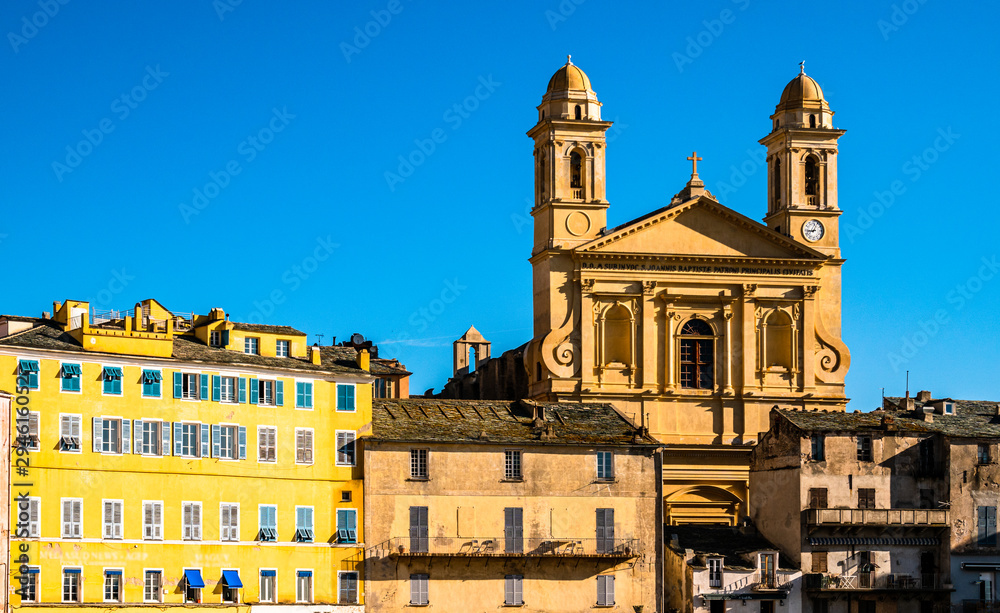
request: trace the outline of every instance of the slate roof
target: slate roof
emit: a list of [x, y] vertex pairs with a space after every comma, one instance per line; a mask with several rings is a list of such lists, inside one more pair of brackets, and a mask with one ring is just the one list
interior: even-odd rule
[[[682, 556], [687, 548], [693, 550], [695, 557], [687, 563], [693, 567], [706, 567], [708, 557], [722, 557], [725, 569], [733, 569], [756, 570], [756, 563], [752, 555], [760, 551], [778, 551], [777, 547], [762, 536], [743, 534], [738, 528], [726, 526], [666, 525], [664, 529], [665, 545]], [[787, 570], [797, 570], [782, 552], [778, 557], [778, 567]], [[675, 534], [678, 538], [677, 544], [672, 540]]]
[[[246, 354], [236, 351], [210, 347], [191, 336], [174, 336], [172, 357], [179, 360], [224, 365], [245, 365], [272, 368], [359, 374], [368, 374], [358, 367], [354, 356], [349, 357], [337, 355], [324, 356], [321, 352], [321, 365], [316, 365], [305, 359], [272, 357]], [[28, 330], [16, 333], [0, 339], [0, 346], [7, 346], [75, 352], [91, 355], [118, 355], [84, 350], [73, 337], [63, 331], [58, 324], [49, 320], [40, 320], [40, 324]]]
[[996, 414], [998, 402], [993, 401], [947, 400], [954, 403], [954, 415], [933, 414], [933, 421], [921, 420], [923, 403], [916, 402], [917, 411], [905, 411], [901, 407], [906, 401], [902, 398], [887, 397], [885, 404], [887, 410], [878, 410], [866, 413], [855, 412], [851, 413], [831, 411], [806, 411], [787, 409], [778, 409], [779, 414], [801, 430], [821, 432], [842, 432], [864, 430], [891, 430], [909, 432], [936, 433], [955, 437], [1000, 438], [1000, 419]]
[[398, 361], [393, 359], [376, 358], [371, 360], [370, 365], [372, 374], [381, 375], [398, 375], [407, 376], [413, 374], [404, 368]]
[[260, 324], [255, 324], [239, 322], [230, 322], [234, 324], [234, 329], [239, 331], [265, 333], [271, 334], [284, 335], [306, 336], [306, 333], [298, 330], [289, 326], [284, 326]]
[[[532, 445], [591, 445], [660, 447], [659, 443], [647, 435], [637, 435], [639, 431], [609, 404], [533, 403], [526, 401], [445, 400], [441, 399], [412, 398], [408, 399], [374, 399], [373, 404], [373, 436], [374, 440], [404, 442], [507, 444]], [[544, 425], [533, 425], [533, 405], [544, 410]]]
[[29, 322], [34, 323], [44, 321], [40, 318], [26, 316], [12, 315], [8, 315], [0, 314], [0, 319], [19, 322]]

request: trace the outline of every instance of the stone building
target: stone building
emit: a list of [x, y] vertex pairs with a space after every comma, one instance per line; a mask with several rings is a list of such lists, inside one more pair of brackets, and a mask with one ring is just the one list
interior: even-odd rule
[[409, 606], [430, 606], [439, 611], [485, 611], [511, 605], [538, 612], [580, 611], [600, 606], [631, 611], [660, 612], [661, 578], [659, 444], [633, 426], [609, 405], [541, 404], [511, 401], [375, 400], [371, 435], [365, 438], [363, 453], [366, 518], [366, 609], [373, 612], [405, 610]]
[[[674, 197], [650, 205], [651, 213], [609, 228], [606, 189], [607, 132], [613, 123], [602, 120], [602, 106], [586, 73], [569, 61], [553, 75], [537, 109], [537, 124], [527, 132], [534, 145], [535, 184], [533, 268], [534, 334], [520, 355], [529, 399], [550, 402], [610, 402], [667, 445], [664, 457], [664, 500], [668, 523], [736, 523], [745, 512], [750, 446], [767, 426], [767, 411], [776, 404], [805, 409], [844, 410], [844, 382], [851, 356], [841, 337], [841, 260], [838, 235], [837, 142], [844, 131], [833, 127], [832, 113], [817, 82], [802, 72], [784, 87], [764, 138], [769, 185], [761, 224], [721, 204], [705, 188], [693, 153], [691, 178]], [[458, 384], [449, 384], [445, 395], [485, 398], [489, 390], [504, 394], [517, 385], [466, 385], [468, 374], [460, 374]]]
[[688, 613], [723, 613], [727, 611], [777, 613], [797, 613], [802, 610], [800, 590], [802, 573], [774, 545], [746, 526], [740, 528], [720, 526], [681, 525], [668, 527], [664, 533], [669, 543], [665, 550], [666, 610]]

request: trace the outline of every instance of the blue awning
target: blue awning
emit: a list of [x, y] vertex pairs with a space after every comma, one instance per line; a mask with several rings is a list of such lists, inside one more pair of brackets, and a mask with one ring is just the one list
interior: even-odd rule
[[204, 588], [205, 584], [202, 578], [200, 570], [196, 569], [188, 569], [184, 571], [185, 579], [189, 587], [198, 588]]
[[106, 575], [115, 576], [121, 576], [122, 574], [122, 570], [106, 570], [105, 573]]
[[301, 570], [296, 572], [299, 577], [311, 577], [313, 573], [312, 572], [311, 570]]
[[81, 574], [82, 570], [83, 569], [77, 568], [64, 568], [63, 571], [66, 574]]
[[925, 546], [935, 546], [940, 544], [939, 538], [897, 538], [875, 537], [817, 537], [808, 539], [811, 546], [852, 545], [902, 545]]
[[225, 585], [230, 588], [242, 588], [243, 586], [239, 576], [238, 571], [232, 570], [224, 570], [222, 573], [222, 580]]
[[276, 571], [274, 570], [260, 570], [260, 575], [264, 577], [272, 577], [276, 576]]
[[40, 568], [36, 567], [31, 567], [27, 569], [27, 574], [39, 574], [40, 572]]

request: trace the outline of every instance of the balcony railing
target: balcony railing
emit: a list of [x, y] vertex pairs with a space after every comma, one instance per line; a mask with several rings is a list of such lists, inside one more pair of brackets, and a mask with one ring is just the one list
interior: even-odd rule
[[624, 538], [620, 539], [529, 538], [511, 539], [501, 537], [430, 537], [424, 538], [394, 537], [377, 548], [382, 555], [416, 557], [587, 557], [628, 559], [639, 556], [639, 539]]
[[949, 511], [945, 509], [807, 509], [807, 523], [811, 525], [866, 525], [889, 526], [936, 526], [945, 527], [949, 525]]
[[743, 590], [760, 591], [777, 591], [786, 589], [798, 571], [789, 571], [779, 570], [773, 573], [764, 573], [758, 572], [746, 575], [735, 581], [729, 583], [722, 587], [721, 581], [717, 586], [714, 581], [710, 581], [711, 591], [706, 594], [723, 594], [739, 592]]
[[806, 574], [805, 579], [805, 587], [809, 589], [832, 590], [910, 590], [934, 590], [951, 589], [951, 584], [947, 582], [947, 576], [937, 573], [902, 574], [897, 573], [856, 572], [837, 575], [829, 574]]

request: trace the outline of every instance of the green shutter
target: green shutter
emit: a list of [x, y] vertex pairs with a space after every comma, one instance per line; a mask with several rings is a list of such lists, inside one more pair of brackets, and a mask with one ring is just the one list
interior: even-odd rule
[[176, 371], [173, 375], [174, 398], [181, 398], [183, 394], [183, 390], [182, 373]]
[[244, 426], [240, 426], [238, 429], [239, 460], [246, 460], [247, 436], [247, 428]]
[[216, 402], [220, 401], [221, 397], [221, 376], [213, 375], [212, 378], [212, 400]]
[[275, 385], [275, 402], [276, 406], [283, 406], [283, 381], [280, 380], [276, 380]]
[[247, 399], [246, 395], [246, 391], [247, 383], [246, 378], [240, 376], [238, 386], [238, 399], [239, 403], [246, 403]]
[[209, 376], [205, 374], [200, 374], [200, 400], [204, 401], [209, 399]]
[[249, 389], [250, 404], [258, 404], [258, 398], [259, 394], [258, 381], [256, 378], [250, 378], [248, 383]]
[[304, 383], [300, 382], [296, 382], [296, 407], [304, 407]]

